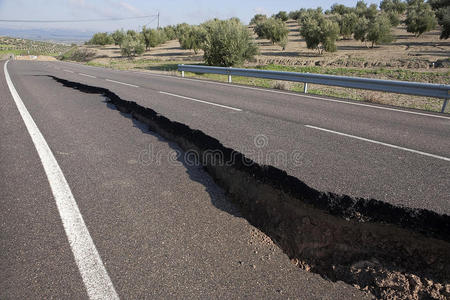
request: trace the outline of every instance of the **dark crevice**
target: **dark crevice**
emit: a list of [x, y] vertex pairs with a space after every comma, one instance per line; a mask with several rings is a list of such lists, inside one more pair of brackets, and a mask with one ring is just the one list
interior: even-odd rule
[[122, 99], [108, 89], [81, 84], [50, 76], [66, 87], [73, 88], [85, 93], [103, 94], [119, 111], [130, 114], [135, 119], [147, 125], [151, 131], [176, 144], [183, 150], [196, 154], [199, 163], [221, 188], [226, 191], [228, 198], [239, 205], [242, 214], [248, 221], [271, 237], [297, 265], [334, 281], [340, 280], [372, 293], [379, 298], [445, 298], [450, 296], [450, 217], [429, 210], [401, 207], [373, 199], [358, 198], [315, 190], [298, 179], [275, 167], [257, 164], [239, 152], [223, 146], [218, 140], [184, 124], [170, 120], [153, 110]]

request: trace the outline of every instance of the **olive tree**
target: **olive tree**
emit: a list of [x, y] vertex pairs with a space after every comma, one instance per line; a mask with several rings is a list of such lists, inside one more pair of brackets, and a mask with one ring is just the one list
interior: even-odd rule
[[280, 45], [284, 50], [288, 40], [289, 31], [287, 27], [283, 21], [279, 19], [270, 18], [263, 22], [258, 23], [255, 27], [254, 30], [258, 37], [268, 39], [274, 44], [276, 43]]
[[371, 47], [373, 48], [375, 44], [390, 43], [393, 41], [393, 36], [391, 30], [391, 23], [389, 17], [386, 15], [382, 14], [377, 16], [373, 22], [369, 26], [367, 34], [367, 40], [372, 43]]
[[109, 44], [113, 44], [114, 42], [113, 38], [105, 32], [101, 32], [99, 33], [95, 33], [91, 39], [87, 42], [87, 44], [94, 45], [101, 45], [103, 46]]
[[430, 5], [422, 0], [408, 0], [407, 14], [405, 22], [407, 26], [407, 32], [414, 33], [416, 37], [420, 36], [424, 33], [432, 30], [436, 27], [437, 23], [435, 15]]
[[385, 14], [381, 14], [371, 21], [366, 18], [360, 18], [357, 23], [355, 27], [354, 38], [363, 42], [367, 45], [367, 41], [371, 42], [371, 47], [373, 48], [375, 44], [388, 43], [393, 42], [393, 37], [391, 27], [391, 23], [389, 17]]
[[281, 21], [286, 22], [288, 19], [288, 15], [286, 11], [281, 11], [276, 14], [272, 16], [272, 17], [276, 19], [280, 19]]
[[428, 1], [432, 8], [435, 12], [438, 22], [442, 29], [440, 37], [442, 39], [446, 39], [450, 37], [450, 1], [446, 0], [430, 0]]
[[120, 45], [121, 44], [124, 37], [125, 37], [125, 33], [123, 29], [121, 30], [117, 30], [111, 34], [111, 38], [114, 40], [114, 44], [116, 45]]
[[402, 14], [406, 11], [407, 5], [406, 3], [400, 0], [382, 0], [380, 4], [380, 8], [382, 11], [389, 12], [395, 12], [398, 14]]
[[261, 22], [265, 21], [267, 18], [267, 16], [263, 14], [257, 14], [251, 19], [250, 24], [251, 25], [256, 25]]
[[191, 26], [179, 39], [180, 44], [183, 49], [188, 49], [193, 50], [196, 55], [198, 51], [198, 50], [202, 48], [204, 42], [206, 37], [206, 30], [201, 26]]
[[132, 57], [143, 54], [145, 51], [145, 44], [142, 38], [138, 35], [134, 36], [130, 34], [125, 36], [122, 41], [121, 47], [121, 51], [122, 55], [129, 57]]
[[225, 66], [226, 67], [237, 65], [241, 65], [244, 61], [252, 59], [257, 54], [258, 50], [246, 26], [233, 20], [213, 20], [202, 24], [206, 31], [205, 40], [202, 47], [204, 51], [204, 56], [205, 62], [209, 65]]
[[315, 14], [310, 14], [310, 15], [302, 19], [300, 23], [300, 33], [304, 38], [309, 49], [317, 49], [321, 55], [324, 51], [331, 52], [335, 52], [337, 49], [335, 43], [339, 35], [339, 25], [335, 22], [331, 20], [324, 17], [322, 13], [321, 15]]

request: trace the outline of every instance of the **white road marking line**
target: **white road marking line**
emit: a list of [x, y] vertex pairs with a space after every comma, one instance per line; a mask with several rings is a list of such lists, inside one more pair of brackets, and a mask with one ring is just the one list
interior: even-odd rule
[[64, 228], [73, 254], [90, 299], [119, 299], [114, 287], [91, 237], [64, 175], [45, 139], [32, 118], [15, 88], [12, 82], [7, 69], [8, 60], [4, 65], [4, 70], [6, 81], [12, 96], [34, 144], [41, 161], [49, 182]]
[[216, 82], [190, 78], [184, 78], [172, 76], [165, 75], [155, 74], [148, 72], [139, 72], [137, 73], [146, 74], [152, 76], [168, 78], [176, 79], [181, 80], [186, 80], [218, 85], [245, 89], [256, 90], [266, 92], [288, 95], [297, 97], [301, 97], [326, 101], [366, 107], [378, 109], [398, 112], [430, 117], [445, 119], [450, 119], [450, 117], [430, 114], [399, 109], [387, 107], [377, 106], [372, 105], [363, 103], [358, 103], [341, 100], [325, 98], [317, 96], [313, 96], [305, 94], [299, 94], [279, 91], [247, 86], [238, 85]]
[[171, 96], [180, 98], [189, 100], [206, 104], [212, 105], [237, 111], [242, 111], [242, 109], [232, 107], [224, 105], [213, 103], [205, 101], [192, 98], [183, 96], [170, 93], [160, 91], [159, 93]]
[[402, 150], [418, 154], [434, 158], [439, 159], [446, 161], [450, 161], [450, 158], [432, 154], [416, 150], [390, 144], [373, 140], [356, 136], [339, 132], [314, 126], [310, 125], [304, 125], [304, 126], [309, 128], [318, 130], [343, 136], [349, 137], [360, 140], [389, 147], [396, 149]]
[[63, 70], [63, 71], [71, 73], [75, 73], [75, 72], [70, 70], [64, 69]]
[[[288, 95], [297, 97], [301, 97], [320, 100], [331, 102], [353, 105], [371, 108], [392, 111], [411, 114], [416, 115], [450, 120], [450, 117], [419, 112], [417, 112], [399, 109], [387, 107], [377, 106], [372, 105], [363, 103], [358, 103], [342, 100], [333, 99], [316, 96], [309, 95], [290, 92], [285, 92], [274, 90], [265, 89], [254, 87], [223, 83], [204, 80], [192, 78], [185, 78], [173, 76], [151, 73], [152, 72], [132, 71], [122, 71], [120, 72], [137, 73], [151, 76], [167, 78], [178, 80], [185, 80], [218, 85], [230, 87], [261, 91], [266, 92]], [[106, 68], [88, 66], [77, 64], [81, 66], [99, 69], [104, 69]], [[111, 71], [117, 71], [116, 69]]]
[[135, 85], [122, 82], [109, 79], [104, 79], [107, 81], [120, 84], [129, 86], [138, 88], [140, 86]]
[[78, 73], [79, 75], [88, 77], [93, 78], [97, 78], [97, 77], [90, 75], [82, 73]]

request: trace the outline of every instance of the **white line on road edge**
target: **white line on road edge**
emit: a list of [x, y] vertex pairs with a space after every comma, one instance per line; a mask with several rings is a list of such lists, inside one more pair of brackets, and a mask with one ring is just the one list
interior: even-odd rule
[[242, 109], [232, 107], [219, 104], [209, 102], [192, 98], [183, 96], [170, 93], [160, 91], [159, 93], [171, 96], [180, 98], [185, 99], [202, 103], [212, 105], [237, 111], [242, 111]]
[[120, 84], [129, 86], [138, 88], [140, 86], [135, 85], [122, 82], [109, 79], [104, 79], [107, 81]]
[[75, 73], [75, 72], [70, 70], [64, 69], [63, 70], [63, 71], [71, 73]]
[[290, 92], [285, 92], [274, 90], [264, 89], [255, 87], [245, 86], [235, 84], [231, 84], [209, 81], [205, 80], [190, 78], [184, 78], [172, 76], [167, 75], [155, 74], [148, 72], [144, 72], [134, 71], [134, 73], [147, 74], [145, 75], [160, 77], [182, 80], [194, 81], [208, 84], [212, 84], [225, 86], [245, 89], [254, 90], [273, 93], [293, 96], [297, 97], [301, 97], [326, 101], [331, 102], [367, 107], [377, 109], [392, 111], [417, 115], [437, 118], [446, 119], [450, 119], [450, 117], [444, 116], [411, 111], [393, 108], [387, 107], [377, 106], [368, 104], [351, 102], [349, 101], [326, 98], [317, 96], [313, 96], [305, 94], [294, 93]]
[[373, 140], [356, 136], [339, 132], [314, 126], [310, 125], [304, 125], [304, 126], [309, 128], [331, 133], [339, 135], [353, 138], [364, 141], [381, 145], [393, 148], [410, 152], [430, 157], [443, 160], [446, 161], [450, 161], [450, 158], [445, 157], [428, 153], [403, 147], [398, 146]]
[[34, 144], [43, 166], [49, 182], [67, 237], [77, 265], [86, 288], [90, 299], [119, 299], [114, 287], [91, 237], [68, 184], [52, 152], [44, 138], [28, 111], [16, 90], [12, 82], [7, 69], [8, 60], [4, 65], [4, 70], [6, 81], [12, 96]]
[[79, 75], [88, 77], [93, 78], [97, 78], [97, 77], [90, 75], [82, 73], [78, 73]]

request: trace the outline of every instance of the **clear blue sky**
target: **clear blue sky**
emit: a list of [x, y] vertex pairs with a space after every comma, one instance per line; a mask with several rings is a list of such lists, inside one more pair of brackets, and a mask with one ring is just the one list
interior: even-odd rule
[[[160, 15], [161, 26], [186, 22], [190, 24], [197, 24], [212, 18], [222, 18], [239, 17], [244, 23], [248, 23], [252, 16], [257, 13], [261, 13], [270, 15], [281, 10], [290, 11], [302, 8], [314, 8], [320, 6], [325, 9], [337, 2], [349, 6], [354, 6], [358, 0], [323, 0], [309, 1], [237, 0], [210, 1], [206, 0], [165, 0], [160, 1], [130, 0], [0, 0], [0, 19], [92, 19], [116, 17], [142, 16], [154, 14], [159, 11]], [[27, 29], [47, 29], [51, 28], [96, 31], [110, 31], [120, 28], [129, 29], [127, 28], [137, 29], [141, 26], [150, 23], [149, 27], [156, 27], [156, 21], [151, 19], [107, 22], [85, 23], [74, 23], [42, 24], [31, 23], [27, 24], [7, 23], [0, 22], [0, 27], [4, 28]], [[366, 0], [367, 4], [374, 3], [378, 4], [380, 0]]]

